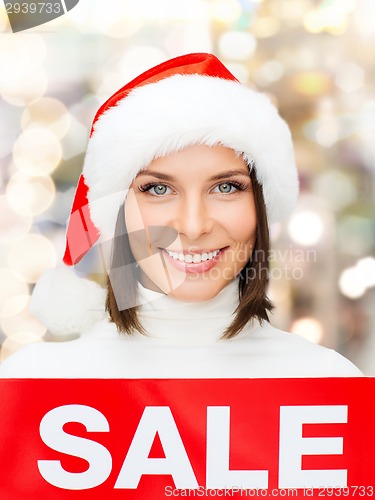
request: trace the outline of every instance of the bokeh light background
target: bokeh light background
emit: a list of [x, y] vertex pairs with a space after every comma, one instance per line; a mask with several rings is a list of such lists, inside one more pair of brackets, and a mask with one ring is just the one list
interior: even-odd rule
[[60, 263], [64, 248], [64, 233], [95, 110], [117, 89], [144, 70], [169, 58], [190, 52], [214, 52], [242, 82], [269, 95], [292, 129], [301, 183], [301, 194], [297, 209], [287, 221], [272, 227], [272, 261], [270, 295], [277, 307], [272, 319], [275, 325], [337, 350], [352, 360], [368, 375], [375, 375], [375, 218], [375, 1], [368, 0], [80, 0], [79, 4], [66, 15], [42, 26], [17, 34], [11, 32], [3, 4], [0, 9], [0, 335], [2, 360], [26, 344], [37, 341], [57, 341], [41, 323], [29, 314], [28, 305], [34, 284], [42, 272]]

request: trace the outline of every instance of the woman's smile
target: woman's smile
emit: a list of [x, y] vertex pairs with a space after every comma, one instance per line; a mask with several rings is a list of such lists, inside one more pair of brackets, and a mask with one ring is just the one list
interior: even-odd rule
[[221, 249], [200, 251], [176, 252], [166, 249], [162, 249], [163, 254], [176, 269], [188, 273], [204, 273], [216, 266], [222, 255], [228, 247], [225, 247]]

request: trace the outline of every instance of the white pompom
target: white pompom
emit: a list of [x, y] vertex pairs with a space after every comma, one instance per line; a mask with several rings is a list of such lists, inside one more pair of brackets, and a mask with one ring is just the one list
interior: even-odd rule
[[42, 275], [35, 286], [31, 299], [29, 309], [32, 315], [39, 319], [54, 335], [61, 335], [80, 334], [105, 317], [105, 290], [98, 284], [90, 280], [78, 277], [71, 268], [66, 267], [49, 270]]

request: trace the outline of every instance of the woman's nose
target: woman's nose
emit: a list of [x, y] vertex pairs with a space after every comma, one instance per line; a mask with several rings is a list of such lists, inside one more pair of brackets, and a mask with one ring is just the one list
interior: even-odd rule
[[212, 214], [206, 202], [199, 196], [190, 196], [181, 202], [177, 208], [173, 218], [174, 220], [174, 227], [179, 233], [184, 235], [191, 240], [196, 240], [203, 234], [211, 232], [214, 222]]

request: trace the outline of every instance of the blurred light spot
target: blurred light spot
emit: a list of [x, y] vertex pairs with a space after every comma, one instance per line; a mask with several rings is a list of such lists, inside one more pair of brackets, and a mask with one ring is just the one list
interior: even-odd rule
[[44, 236], [37, 234], [28, 234], [23, 238], [10, 246], [8, 253], [8, 264], [11, 269], [19, 274], [27, 283], [35, 283], [42, 273], [47, 270], [52, 268], [56, 265], [57, 259], [56, 251], [52, 243]]
[[269, 16], [260, 17], [256, 18], [251, 28], [252, 34], [257, 38], [266, 38], [271, 37], [275, 35], [279, 32], [280, 28], [280, 22], [277, 17]]
[[[310, 68], [318, 68], [321, 66], [319, 60], [320, 54], [311, 46], [306, 44], [302, 44], [299, 46], [294, 48], [294, 50], [288, 49], [279, 49], [276, 55], [276, 59], [279, 59], [279, 54], [283, 55], [282, 56], [284, 65], [291, 69], [291, 75], [296, 74], [298, 71], [303, 72], [307, 72], [307, 75], [314, 71]], [[314, 73], [320, 73], [317, 69]], [[290, 57], [288, 62], [287, 57]]]
[[375, 25], [374, 21], [375, 15], [375, 2], [372, 0], [358, 0], [356, 8], [355, 13], [355, 19], [357, 30], [357, 35], [363, 40], [371, 40], [371, 38], [375, 37]]
[[214, 20], [228, 24], [232, 23], [240, 17], [241, 13], [241, 7], [239, 2], [235, 0], [218, 0], [218, 1], [211, 3], [211, 16]]
[[84, 152], [86, 150], [87, 144], [89, 137], [89, 132], [87, 127], [86, 127], [73, 116], [72, 115], [70, 122], [69, 130], [61, 142], [63, 150], [63, 159], [66, 160]]
[[0, 242], [5, 243], [13, 242], [25, 235], [30, 229], [32, 224], [32, 220], [31, 216], [21, 215], [15, 212], [9, 204], [6, 195], [0, 195]]
[[325, 200], [334, 211], [340, 211], [357, 200], [357, 190], [352, 180], [348, 176], [341, 172], [336, 170], [332, 170], [323, 173], [316, 177], [313, 182], [313, 191]]
[[29, 34], [3, 34], [0, 38], [0, 93], [6, 101], [16, 106], [25, 106], [45, 93], [47, 86], [47, 74], [40, 68], [46, 56], [46, 44], [41, 36], [28, 33]]
[[256, 48], [257, 43], [255, 38], [250, 33], [243, 31], [228, 31], [223, 33], [219, 39], [219, 50], [222, 57], [229, 60], [238, 61], [248, 60], [253, 54]]
[[20, 334], [24, 335], [27, 331], [26, 338], [30, 338], [30, 337], [39, 339], [46, 333], [47, 329], [41, 322], [31, 315], [28, 308], [29, 300], [26, 305], [20, 312], [12, 316], [6, 317], [0, 317], [0, 325], [2, 329], [6, 336], [20, 335]]
[[273, 82], [278, 81], [284, 74], [284, 68], [283, 64], [278, 61], [272, 60], [262, 65], [260, 68], [258, 68], [254, 74], [254, 77], [259, 85], [266, 85]]
[[39, 341], [43, 335], [37, 334], [30, 332], [27, 329], [23, 331], [18, 331], [7, 338], [2, 345], [1, 354], [1, 361], [3, 361], [11, 355], [22, 348], [29, 344]]
[[[196, 19], [197, 20], [208, 17], [206, 2], [202, 2], [201, 0], [181, 0], [177, 1], [173, 0], [160, 0], [156, 2], [153, 0], [142, 0], [142, 3], [138, 0], [128, 0], [127, 5], [127, 15], [131, 18], [162, 22], [171, 21]], [[118, 8], [118, 0], [111, 0], [113, 7], [113, 12], [116, 12]], [[226, 1], [227, 4], [229, 0]]]
[[319, 144], [325, 147], [330, 147], [339, 140], [344, 139], [356, 133], [359, 135], [361, 134], [361, 128], [357, 124], [357, 120], [351, 115], [333, 115], [331, 116], [323, 116], [316, 120], [308, 121], [303, 127], [303, 132], [306, 138]]
[[294, 321], [291, 327], [291, 333], [299, 335], [314, 343], [318, 344], [322, 341], [323, 337], [323, 329], [321, 323], [317, 320], [313, 318], [305, 317], [307, 318], [302, 318]]
[[15, 315], [19, 313], [25, 308], [28, 303], [30, 297], [29, 294], [19, 294], [9, 298], [3, 305], [0, 309], [0, 318], [7, 318]]
[[328, 120], [330, 121], [325, 121], [319, 125], [315, 132], [316, 142], [322, 146], [326, 147], [330, 147], [334, 145], [337, 141], [339, 137], [337, 124], [335, 120]]
[[361, 275], [366, 288], [369, 288], [375, 286], [375, 257], [365, 257], [361, 259], [357, 262], [356, 268], [357, 268], [359, 274]]
[[331, 84], [330, 78], [326, 75], [322, 73], [318, 72], [303, 72], [295, 75], [292, 79], [292, 85], [296, 91], [304, 95], [315, 96], [321, 95], [326, 93], [330, 90]]
[[339, 280], [339, 287], [342, 294], [352, 299], [356, 299], [361, 297], [365, 293], [366, 289], [366, 284], [364, 279], [362, 273], [359, 273], [357, 267], [352, 267], [344, 270], [341, 274]]
[[0, 312], [10, 299], [17, 296], [23, 296], [28, 295], [28, 286], [22, 278], [12, 270], [8, 268], [0, 268], [0, 310]]
[[319, 8], [313, 9], [305, 14], [303, 23], [306, 30], [311, 33], [320, 33], [324, 31], [327, 31], [332, 34], [339, 35], [346, 31], [348, 23], [347, 18], [347, 11], [339, 5], [326, 5]]
[[53, 202], [55, 195], [55, 186], [50, 176], [44, 176], [30, 177], [21, 172], [16, 172], [11, 178], [7, 185], [6, 192], [6, 196], [9, 204], [14, 211], [19, 214], [29, 216], [34, 216], [39, 214], [46, 210], [51, 204]]
[[57, 167], [61, 160], [62, 156], [62, 147], [57, 137], [46, 128], [33, 127], [24, 131], [19, 137], [15, 143], [13, 151], [13, 159], [16, 166], [24, 173], [30, 175], [42, 175], [50, 173]]
[[129, 10], [129, 2], [124, 0], [120, 2], [117, 0], [106, 0], [106, 5], [103, 10], [103, 5], [99, 2], [95, 4], [93, 13], [94, 19], [94, 26], [99, 32], [103, 33], [112, 38], [121, 38], [134, 36], [141, 28], [143, 24], [143, 20], [141, 15], [133, 16]]
[[319, 215], [311, 211], [301, 211], [293, 215], [288, 224], [288, 230], [291, 237], [295, 242], [304, 246], [314, 245], [319, 241], [322, 236], [324, 228], [323, 221]]
[[340, 67], [337, 73], [335, 78], [335, 82], [338, 87], [344, 91], [348, 93], [358, 90], [363, 87], [365, 74], [363, 68], [353, 63], [346, 63]]
[[10, 75], [15, 78], [20, 77], [24, 74], [41, 66], [46, 56], [47, 51], [46, 44], [42, 36], [29, 33], [25, 34], [18, 33], [16, 36], [13, 34], [3, 34], [0, 38], [0, 83]]
[[25, 106], [42, 97], [46, 91], [48, 82], [47, 74], [41, 69], [26, 72], [21, 76], [12, 74], [8, 74], [6, 78], [4, 77], [2, 82], [0, 82], [0, 92], [4, 100], [15, 106]]
[[64, 137], [69, 128], [70, 122], [70, 116], [68, 110], [62, 102], [56, 99], [49, 97], [45, 97], [29, 105], [24, 111], [21, 119], [22, 129], [29, 129], [32, 127], [40, 127], [41, 131], [45, 127], [57, 137], [60, 138]]

